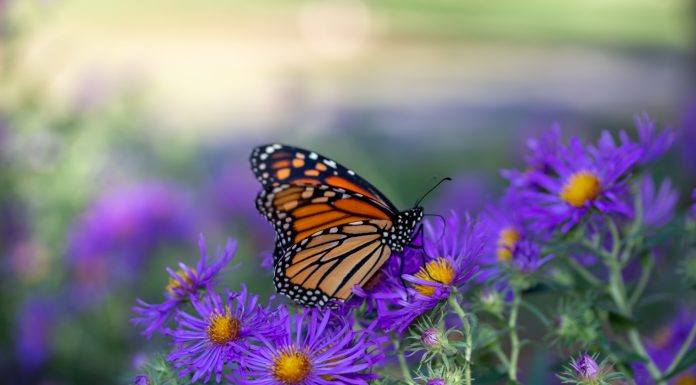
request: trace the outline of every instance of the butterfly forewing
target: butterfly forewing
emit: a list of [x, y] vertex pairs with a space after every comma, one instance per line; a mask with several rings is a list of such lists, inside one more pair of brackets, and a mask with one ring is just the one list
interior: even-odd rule
[[272, 144], [257, 147], [253, 150], [250, 159], [252, 170], [257, 178], [264, 188], [270, 188], [282, 185], [326, 185], [344, 189], [351, 192], [368, 197], [384, 207], [384, 209], [395, 214], [398, 210], [394, 206], [382, 193], [368, 182], [351, 170], [334, 161], [319, 154], [294, 147], [276, 144]]

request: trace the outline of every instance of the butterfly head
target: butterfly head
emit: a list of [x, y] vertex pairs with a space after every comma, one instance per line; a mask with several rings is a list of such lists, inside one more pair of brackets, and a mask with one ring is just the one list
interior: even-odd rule
[[417, 206], [413, 208], [399, 213], [392, 228], [392, 233], [390, 245], [395, 252], [401, 252], [405, 246], [411, 243], [412, 235], [423, 219], [424, 215], [422, 207]]

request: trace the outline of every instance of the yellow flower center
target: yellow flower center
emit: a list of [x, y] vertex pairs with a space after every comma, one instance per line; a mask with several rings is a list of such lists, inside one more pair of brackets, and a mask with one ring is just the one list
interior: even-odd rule
[[696, 375], [689, 373], [687, 373], [680, 376], [676, 379], [675, 385], [696, 385]]
[[[170, 277], [166, 286], [165, 289], [173, 298], [179, 296], [175, 289], [181, 289], [182, 285], [179, 280], [172, 277]], [[191, 275], [182, 270], [178, 270], [177, 275], [182, 278], [187, 285], [191, 285], [196, 273], [195, 269], [191, 269]]]
[[217, 314], [213, 314], [210, 319], [207, 331], [208, 336], [211, 342], [216, 345], [224, 345], [238, 338], [241, 327], [241, 322], [237, 319], [232, 317], [228, 309], [225, 315]]
[[507, 227], [500, 231], [499, 236], [497, 243], [497, 257], [499, 261], [504, 262], [510, 261], [512, 258], [512, 251], [520, 237], [521, 237], [519, 233], [514, 227], [510, 226], [511, 227]]
[[[441, 283], [447, 285], [451, 284], [455, 276], [455, 272], [449, 261], [443, 258], [439, 258], [429, 262], [416, 273], [414, 277], [427, 281]], [[415, 289], [420, 293], [427, 296], [432, 296], [435, 292], [436, 287], [425, 285], [414, 285]]]
[[290, 385], [299, 384], [306, 379], [311, 371], [311, 364], [309, 359], [305, 352], [293, 347], [280, 351], [278, 356], [274, 359], [273, 368], [272, 368], [274, 377], [283, 384]]
[[601, 192], [602, 187], [599, 179], [596, 174], [590, 171], [584, 170], [575, 173], [567, 180], [562, 189], [560, 196], [563, 200], [576, 207], [581, 207], [588, 201], [594, 200]]

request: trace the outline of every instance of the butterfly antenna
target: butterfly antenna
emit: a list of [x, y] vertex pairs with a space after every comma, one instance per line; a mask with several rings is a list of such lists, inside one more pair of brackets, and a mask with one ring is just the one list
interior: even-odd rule
[[444, 182], [449, 181], [453, 180], [449, 177], [446, 177], [442, 179], [427, 191], [423, 196], [418, 199], [414, 205], [414, 207], [415, 207], [419, 206], [422, 201], [432, 192]]

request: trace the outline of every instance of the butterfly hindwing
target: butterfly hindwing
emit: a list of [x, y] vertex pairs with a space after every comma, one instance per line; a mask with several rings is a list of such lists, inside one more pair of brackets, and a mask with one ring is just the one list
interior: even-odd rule
[[267, 189], [284, 185], [326, 185], [344, 189], [353, 193], [365, 196], [384, 206], [386, 210], [396, 213], [398, 211], [390, 201], [373, 186], [354, 172], [338, 163], [315, 152], [278, 144], [270, 144], [256, 147], [252, 152], [250, 159], [252, 170], [263, 187]]
[[352, 295], [352, 289], [355, 285], [362, 286], [381, 268], [393, 253], [384, 235], [391, 233], [391, 221], [371, 219], [344, 224], [322, 230], [292, 246], [279, 257], [275, 265], [274, 280], [277, 291], [288, 296], [301, 304], [309, 306], [324, 306], [335, 300], [344, 301]]

